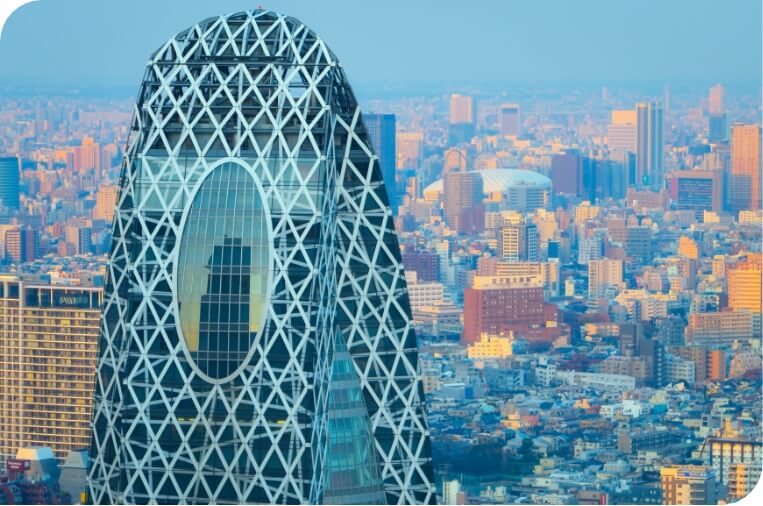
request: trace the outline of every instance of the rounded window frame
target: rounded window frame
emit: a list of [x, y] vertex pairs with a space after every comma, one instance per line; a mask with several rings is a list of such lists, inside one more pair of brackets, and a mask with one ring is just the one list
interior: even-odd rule
[[[221, 385], [229, 382], [241, 374], [250, 363], [259, 342], [270, 320], [270, 312], [276, 250], [275, 252], [272, 223], [270, 208], [267, 204], [268, 200], [268, 194], [265, 190], [260, 178], [251, 166], [238, 157], [224, 157], [207, 166], [196, 182], [189, 195], [187, 204], [184, 206], [181, 220], [178, 226], [177, 240], [172, 256], [172, 288], [173, 292], [172, 309], [174, 314], [176, 331], [186, 359], [193, 372], [207, 383], [215, 385]], [[245, 357], [234, 371], [225, 377], [218, 378], [210, 376], [197, 364], [190, 351], [181, 323], [179, 301], [179, 261], [188, 219], [191, 213], [195, 199], [210, 176], [223, 165], [232, 163], [238, 165], [245, 170], [252, 179], [262, 201], [262, 210], [267, 228], [268, 258], [266, 263], [267, 267], [267, 280], [265, 290], [263, 318], [261, 328], [257, 333], [251, 346]]]

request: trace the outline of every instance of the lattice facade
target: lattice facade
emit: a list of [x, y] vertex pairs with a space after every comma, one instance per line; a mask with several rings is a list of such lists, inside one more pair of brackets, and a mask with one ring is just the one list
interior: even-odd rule
[[435, 497], [429, 438], [417, 370], [417, 351], [400, 252], [381, 172], [356, 101], [339, 62], [323, 41], [299, 21], [267, 11], [258, 10], [205, 20], [171, 39], [150, 58], [136, 105], [132, 129], [121, 177], [100, 335], [89, 484], [93, 503], [298, 503], [343, 502], [434, 503]]

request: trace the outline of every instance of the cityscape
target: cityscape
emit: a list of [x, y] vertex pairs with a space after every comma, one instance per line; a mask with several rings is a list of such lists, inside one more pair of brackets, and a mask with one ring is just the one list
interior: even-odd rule
[[711, 83], [615, 82], [438, 85], [367, 89], [333, 47], [331, 30], [315, 31], [293, 4], [290, 9], [214, 13], [177, 34], [165, 32], [131, 91], [25, 90], [6, 84], [0, 97], [0, 504], [729, 504], [750, 495], [763, 473], [762, 375], [763, 250], [761, 85], [718, 80]]

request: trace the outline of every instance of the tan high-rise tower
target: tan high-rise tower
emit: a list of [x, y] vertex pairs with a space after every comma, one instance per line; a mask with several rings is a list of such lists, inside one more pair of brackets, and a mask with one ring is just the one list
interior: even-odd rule
[[730, 210], [735, 214], [742, 210], [754, 210], [761, 209], [761, 127], [756, 125], [733, 124], [731, 131], [731, 151], [732, 151], [729, 183], [728, 205]]

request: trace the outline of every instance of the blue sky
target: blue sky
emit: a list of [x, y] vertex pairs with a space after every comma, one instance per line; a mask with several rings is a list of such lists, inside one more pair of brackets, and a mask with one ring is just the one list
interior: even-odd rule
[[157, 0], [43, 0], [22, 7], [9, 18], [0, 41], [0, 81], [6, 84], [79, 85], [99, 86], [104, 84], [137, 87], [149, 54], [175, 33], [206, 17], [261, 6], [300, 18], [324, 38], [343, 63], [352, 82], [375, 85], [392, 84], [402, 86], [435, 83], [457, 86], [478, 83], [549, 83], [584, 82], [593, 84], [653, 82], [710, 84], [715, 82], [761, 86], [761, 0], [477, 0], [456, 2], [448, 0], [325, 1]]

